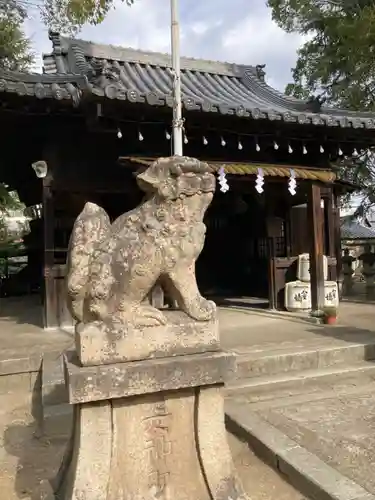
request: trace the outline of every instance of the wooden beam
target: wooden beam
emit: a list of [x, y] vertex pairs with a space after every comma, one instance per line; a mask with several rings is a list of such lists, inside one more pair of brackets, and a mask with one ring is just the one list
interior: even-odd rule
[[311, 294], [312, 312], [316, 313], [323, 310], [324, 304], [324, 283], [323, 260], [324, 247], [323, 230], [323, 211], [321, 207], [321, 190], [319, 185], [312, 183], [308, 189], [307, 212], [307, 226], [309, 230], [310, 238], [310, 265], [311, 287]]

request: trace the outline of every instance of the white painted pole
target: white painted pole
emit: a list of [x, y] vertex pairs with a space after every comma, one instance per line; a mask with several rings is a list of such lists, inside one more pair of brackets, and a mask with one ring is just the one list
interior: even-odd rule
[[179, 14], [179, 7], [178, 9], [179, 0], [171, 0], [171, 44], [172, 60], [173, 82], [173, 119], [172, 123], [173, 151], [173, 155], [183, 156], [183, 124], [182, 113], [181, 90], [180, 52]]

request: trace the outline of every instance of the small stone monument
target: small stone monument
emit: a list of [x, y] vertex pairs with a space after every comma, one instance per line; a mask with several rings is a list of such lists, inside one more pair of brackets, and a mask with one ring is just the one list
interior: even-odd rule
[[350, 255], [348, 248], [344, 249], [344, 254], [342, 258], [343, 273], [344, 277], [343, 284], [343, 295], [351, 295], [353, 291], [353, 273], [354, 275], [353, 267], [353, 263], [356, 259]]
[[[67, 284], [70, 309], [76, 320], [76, 352], [65, 359], [66, 383], [75, 412], [74, 431], [70, 445], [54, 487], [54, 495], [62, 500], [247, 500], [236, 475], [226, 437], [222, 388], [226, 379], [234, 370], [234, 357], [220, 350], [216, 305], [200, 296], [195, 277], [195, 262], [205, 244], [204, 214], [212, 199], [215, 188], [215, 178], [207, 164], [188, 157], [159, 158], [137, 178], [139, 185], [148, 195], [147, 200], [137, 208], [121, 216], [111, 225], [104, 209], [88, 203], [75, 222], [70, 243]], [[157, 281], [179, 305], [179, 311], [160, 311], [147, 303], [147, 296]]]

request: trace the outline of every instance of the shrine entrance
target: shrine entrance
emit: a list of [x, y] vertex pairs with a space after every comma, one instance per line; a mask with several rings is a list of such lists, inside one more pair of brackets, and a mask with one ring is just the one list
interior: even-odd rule
[[218, 190], [204, 220], [207, 226], [206, 242], [202, 253], [197, 262], [197, 281], [203, 294], [215, 298], [219, 303], [221, 299], [229, 299], [241, 302], [245, 299], [247, 305], [257, 307], [269, 307], [270, 287], [269, 271], [271, 262], [275, 252], [282, 256], [285, 252], [284, 221], [280, 218], [280, 230], [277, 238], [270, 238], [269, 234], [270, 206], [268, 202], [268, 196], [259, 196], [254, 189], [242, 193], [236, 190], [236, 184], [234, 180], [231, 186], [233, 190], [223, 195]]

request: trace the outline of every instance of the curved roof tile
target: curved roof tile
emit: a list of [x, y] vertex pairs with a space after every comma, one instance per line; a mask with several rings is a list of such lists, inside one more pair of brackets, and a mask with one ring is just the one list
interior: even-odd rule
[[347, 240], [364, 239], [375, 239], [375, 230], [371, 228], [366, 227], [354, 220], [349, 217], [344, 217], [341, 222], [341, 239]]
[[[44, 56], [44, 75], [0, 72], [0, 91], [14, 92], [20, 95], [34, 95], [41, 98], [48, 97], [72, 99], [75, 104], [85, 89], [96, 95], [113, 99], [127, 100], [131, 103], [146, 103], [152, 106], [173, 106], [171, 56], [167, 54], [141, 51], [129, 48], [115, 47], [62, 37], [56, 33], [50, 33], [53, 49], [52, 53]], [[286, 96], [265, 84], [262, 66], [250, 66], [182, 57], [181, 61], [182, 105], [188, 110], [193, 110], [234, 115], [256, 119], [281, 120], [285, 122], [333, 127], [345, 127], [375, 129], [375, 113], [360, 113], [320, 106], [317, 102], [305, 101]]]
[[29, 96], [41, 99], [71, 100], [74, 105], [78, 105], [83, 91], [88, 88], [88, 83], [87, 78], [83, 75], [77, 75], [59, 74], [51, 75], [0, 70], [0, 94], [3, 92], [12, 93], [25, 97]]

